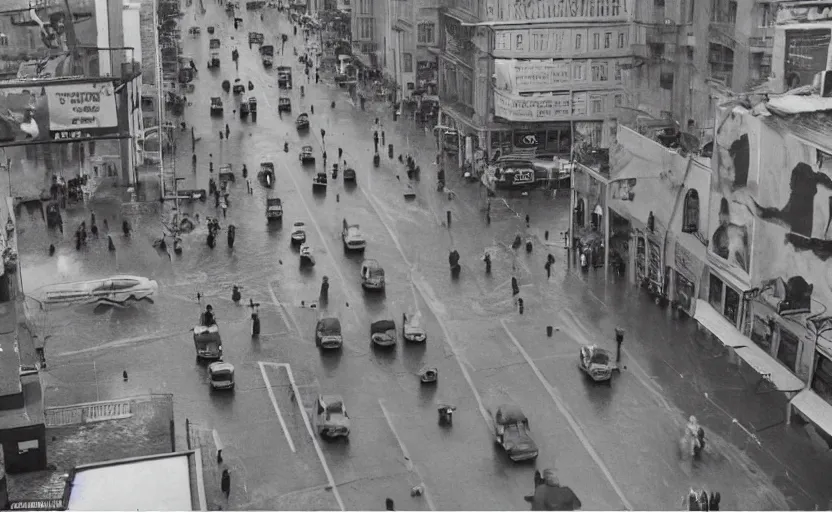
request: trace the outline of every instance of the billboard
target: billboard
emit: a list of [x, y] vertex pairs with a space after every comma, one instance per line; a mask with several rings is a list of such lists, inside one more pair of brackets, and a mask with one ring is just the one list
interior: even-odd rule
[[[0, 32], [5, 36], [4, 44], [0, 45], [0, 76], [23, 78], [50, 78], [64, 76], [99, 76], [98, 52], [89, 48], [77, 48], [97, 46], [98, 30], [95, 0], [3, 0], [3, 11], [0, 15]], [[67, 59], [68, 52], [74, 48], [78, 49], [73, 59]]]
[[39, 83], [35, 81], [0, 84], [0, 146], [10, 146], [36, 141], [77, 139], [118, 133], [118, 120], [114, 87], [111, 82]]

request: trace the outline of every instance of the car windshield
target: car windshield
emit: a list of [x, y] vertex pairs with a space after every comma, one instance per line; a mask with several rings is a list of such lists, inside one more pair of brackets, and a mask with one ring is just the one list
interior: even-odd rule
[[347, 232], [349, 237], [350, 236], [358, 236], [360, 235], [360, 231], [358, 226], [349, 226]]
[[590, 362], [594, 364], [604, 365], [608, 365], [610, 360], [609, 354], [604, 352], [595, 351], [591, 357]]
[[321, 333], [325, 335], [341, 335], [341, 326], [340, 321], [336, 318], [326, 318], [319, 321], [318, 328]]
[[211, 379], [214, 381], [225, 381], [231, 379], [231, 372], [228, 370], [218, 370], [211, 374]]

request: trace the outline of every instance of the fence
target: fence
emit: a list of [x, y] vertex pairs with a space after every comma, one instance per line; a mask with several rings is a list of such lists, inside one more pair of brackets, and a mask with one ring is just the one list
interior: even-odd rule
[[173, 394], [151, 394], [142, 396], [123, 399], [70, 405], [68, 406], [51, 407], [44, 409], [46, 427], [56, 427], [89, 423], [109, 420], [122, 419], [153, 412], [161, 405], [169, 407], [172, 412], [173, 404]]

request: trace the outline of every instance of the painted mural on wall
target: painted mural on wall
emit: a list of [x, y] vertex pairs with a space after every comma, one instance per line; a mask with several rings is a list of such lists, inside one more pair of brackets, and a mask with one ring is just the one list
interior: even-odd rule
[[760, 149], [759, 124], [756, 119], [745, 116], [739, 111], [720, 111], [719, 119], [722, 123], [718, 130], [716, 139], [718, 154], [712, 162], [713, 170], [711, 184], [708, 255], [712, 264], [746, 282], [750, 279], [752, 237], [754, 216], [748, 204], [752, 203], [758, 187], [757, 155]]
[[832, 158], [788, 135], [784, 136], [765, 125], [761, 131], [760, 190], [748, 203], [749, 210], [757, 217], [754, 252], [755, 262], [753, 280], [760, 289], [761, 298], [770, 304], [782, 315], [823, 312], [832, 305], [832, 275], [829, 271], [832, 257]]

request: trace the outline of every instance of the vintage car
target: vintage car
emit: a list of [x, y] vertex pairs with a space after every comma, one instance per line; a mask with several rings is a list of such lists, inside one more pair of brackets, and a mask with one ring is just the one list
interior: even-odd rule
[[315, 330], [315, 339], [316, 347], [326, 349], [337, 349], [342, 347], [343, 342], [341, 325], [339, 319], [334, 317], [322, 317], [317, 322]]
[[416, 198], [416, 193], [414, 189], [411, 184], [407, 183], [404, 185], [403, 196], [406, 200], [412, 200]]
[[248, 109], [252, 117], [252, 121], [256, 121], [257, 111], [257, 101], [256, 97], [252, 96], [250, 96], [247, 101]]
[[317, 172], [316, 176], [313, 179], [312, 185], [314, 190], [325, 190], [327, 186], [328, 180], [326, 172]]
[[211, 388], [217, 390], [233, 390], [235, 386], [234, 374], [235, 370], [234, 366], [230, 363], [219, 361], [211, 363], [208, 367], [208, 372]]
[[371, 325], [371, 341], [375, 346], [384, 347], [392, 347], [396, 345], [397, 339], [397, 332], [394, 320], [393, 319], [375, 321]]
[[232, 93], [235, 95], [241, 95], [245, 93], [245, 86], [241, 81], [241, 79], [237, 78], [234, 83], [232, 89]]
[[63, 222], [62, 217], [59, 205], [56, 201], [52, 201], [47, 204], [46, 208], [46, 212], [47, 228], [53, 228], [62, 226]]
[[260, 47], [261, 60], [264, 67], [271, 67], [273, 64], [274, 47], [271, 45], [265, 45]]
[[611, 382], [612, 374], [615, 368], [614, 358], [610, 352], [595, 345], [585, 345], [580, 348], [579, 368], [595, 382]]
[[246, 2], [246, 9], [249, 10], [257, 10], [262, 8], [266, 3], [264, 0], [256, 0], [254, 1], [250, 1]]
[[295, 122], [296, 128], [299, 131], [308, 130], [310, 126], [308, 114], [302, 112], [297, 118]]
[[262, 45], [264, 41], [264, 34], [256, 32], [248, 32], [248, 40], [250, 48], [255, 44]]
[[349, 224], [344, 218], [342, 221], [342, 242], [345, 251], [362, 251], [366, 249], [366, 241], [361, 232], [359, 224]]
[[299, 157], [300, 162], [304, 165], [309, 164], [315, 164], [315, 158], [313, 154], [313, 149], [311, 145], [307, 145], [302, 147]]
[[301, 222], [295, 222], [290, 235], [292, 243], [298, 245], [304, 243], [306, 239], [305, 223]]
[[222, 99], [219, 97], [211, 97], [210, 114], [212, 116], [222, 116], [224, 111]]
[[356, 180], [356, 173], [354, 169], [350, 167], [347, 167], [343, 172], [343, 178], [344, 182], [355, 182]]
[[218, 176], [220, 183], [227, 182], [235, 182], [236, 179], [234, 173], [233, 173], [231, 164], [225, 164], [220, 166]]
[[339, 395], [319, 395], [316, 401], [316, 413], [313, 417], [313, 421], [315, 425], [315, 429], [322, 438], [332, 439], [338, 437], [348, 438], [351, 426], [349, 417], [345, 407], [343, 398]]
[[278, 84], [279, 88], [284, 89], [292, 89], [292, 68], [289, 66], [278, 66], [277, 70], [278, 74]]
[[361, 271], [361, 283], [363, 288], [367, 290], [383, 291], [385, 288], [385, 273], [383, 269], [377, 261], [373, 259], [366, 259], [362, 262]]
[[426, 332], [422, 324], [422, 317], [421, 312], [417, 311], [412, 314], [403, 313], [403, 324], [402, 333], [404, 341], [415, 342], [426, 342]]
[[221, 84], [221, 86], [224, 92], [226, 93], [230, 92], [231, 88], [231, 84], [229, 80], [223, 80]]
[[500, 405], [496, 410], [493, 417], [495, 441], [501, 446], [512, 461], [516, 462], [536, 459], [538, 455], [538, 449], [536, 444], [529, 434], [529, 420], [518, 407], [511, 405]]
[[134, 302], [141, 301], [153, 302], [153, 296], [158, 290], [158, 282], [144, 277], [129, 275], [116, 275], [108, 278], [57, 284], [48, 286], [41, 292], [36, 292], [36, 295], [42, 295], [40, 302], [47, 305], [66, 305], [95, 304], [121, 306]]
[[201, 31], [200, 27], [196, 26], [191, 26], [188, 31], [190, 35], [195, 36], [196, 36], [200, 35]]
[[208, 63], [208, 69], [220, 67], [220, 55], [218, 50], [221, 46], [220, 39], [212, 38], [209, 43], [210, 57]]
[[198, 325], [193, 328], [193, 337], [197, 360], [222, 360], [222, 342], [218, 327], [216, 324], [208, 326]]
[[195, 201], [193, 200], [205, 201], [207, 198], [207, 191], [204, 189], [177, 189], [177, 196], [180, 200]]
[[212, 35], [213, 35], [215, 31], [215, 27], [213, 26], [208, 26], [207, 28], [207, 32]]
[[283, 215], [283, 211], [282, 202], [280, 198], [268, 198], [266, 205], [266, 216], [269, 221], [278, 220], [282, 219]]
[[291, 98], [283, 96], [278, 99], [278, 112], [291, 112], [292, 109], [291, 104]]
[[258, 178], [265, 187], [270, 188], [272, 187], [275, 180], [275, 167], [273, 162], [260, 162], [260, 169], [258, 173]]

